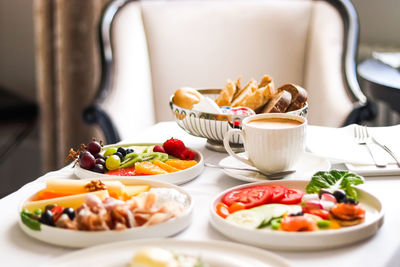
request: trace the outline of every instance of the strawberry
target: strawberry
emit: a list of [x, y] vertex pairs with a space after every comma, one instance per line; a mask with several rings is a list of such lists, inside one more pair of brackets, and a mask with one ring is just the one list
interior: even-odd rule
[[181, 140], [173, 138], [170, 139], [164, 142], [163, 147], [166, 153], [175, 157], [180, 158], [181, 154], [186, 150], [187, 150], [184, 144]]
[[194, 152], [189, 150], [185, 150], [180, 156], [180, 159], [183, 160], [193, 160], [195, 156], [195, 153]]
[[166, 153], [163, 147], [159, 145], [155, 145], [153, 149], [153, 152], [157, 152]]

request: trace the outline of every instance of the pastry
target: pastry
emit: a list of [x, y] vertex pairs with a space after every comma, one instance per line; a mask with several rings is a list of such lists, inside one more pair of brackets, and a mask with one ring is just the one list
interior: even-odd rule
[[229, 80], [228, 80], [225, 86], [222, 90], [220, 94], [215, 101], [216, 102], [218, 106], [230, 106], [234, 95], [236, 91], [237, 90], [236, 85], [233, 81]]
[[192, 88], [188, 87], [185, 87], [178, 89], [175, 93], [172, 100], [174, 104], [183, 108], [188, 109], [192, 109], [194, 105], [200, 102], [203, 97], [198, 91]]

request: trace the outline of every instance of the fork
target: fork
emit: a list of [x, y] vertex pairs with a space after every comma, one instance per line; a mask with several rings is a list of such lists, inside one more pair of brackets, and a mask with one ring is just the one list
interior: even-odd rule
[[382, 168], [387, 166], [387, 162], [382, 158], [376, 157], [373, 153], [371, 149], [371, 145], [373, 142], [370, 135], [369, 135], [366, 127], [364, 126], [356, 125], [354, 128], [354, 137], [356, 141], [359, 145], [365, 145], [367, 148], [376, 166]]

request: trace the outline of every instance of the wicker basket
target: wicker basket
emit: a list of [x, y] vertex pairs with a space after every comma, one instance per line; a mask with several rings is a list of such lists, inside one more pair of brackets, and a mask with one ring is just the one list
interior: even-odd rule
[[[221, 114], [207, 113], [194, 110], [185, 109], [174, 104], [172, 101], [173, 95], [170, 98], [170, 107], [174, 115], [176, 121], [180, 127], [190, 134], [194, 136], [207, 138], [207, 142], [206, 147], [211, 150], [221, 152], [226, 152], [223, 145], [223, 140], [224, 134], [233, 128], [240, 128], [241, 121], [248, 116], [244, 115], [233, 115]], [[243, 151], [243, 141], [239, 135], [233, 135], [230, 141], [232, 149], [236, 152]], [[222, 89], [196, 89], [202, 94], [215, 100]], [[306, 117], [308, 109], [307, 103], [303, 108], [298, 110], [289, 112], [290, 114], [294, 114]]]

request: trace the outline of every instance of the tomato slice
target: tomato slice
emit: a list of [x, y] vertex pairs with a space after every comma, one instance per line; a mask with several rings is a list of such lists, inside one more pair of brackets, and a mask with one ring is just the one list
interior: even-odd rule
[[56, 206], [49, 211], [51, 211], [53, 215], [53, 220], [55, 224], [57, 221], [61, 216], [63, 212], [64, 208], [61, 206]]
[[283, 198], [278, 202], [281, 204], [296, 204], [300, 202], [304, 194], [304, 193], [302, 190], [293, 188], [287, 188]]
[[283, 199], [287, 190], [287, 188], [283, 186], [279, 185], [266, 185], [270, 187], [273, 193], [272, 197], [270, 202], [273, 203], [279, 203], [280, 200]]
[[269, 187], [261, 186], [252, 186], [230, 191], [223, 196], [221, 201], [228, 206], [231, 206], [233, 203], [238, 202], [243, 203], [246, 209], [254, 207], [260, 205], [268, 203], [272, 197], [272, 191]]

